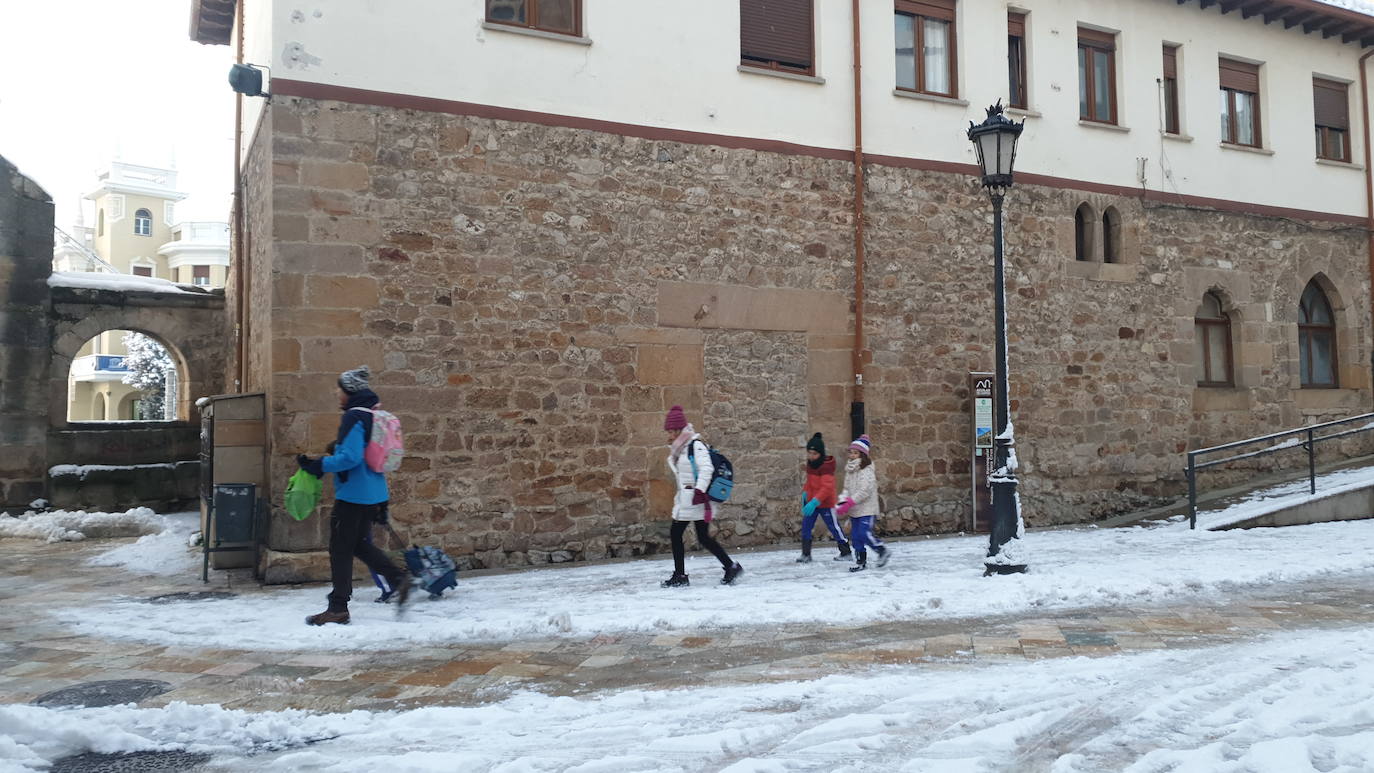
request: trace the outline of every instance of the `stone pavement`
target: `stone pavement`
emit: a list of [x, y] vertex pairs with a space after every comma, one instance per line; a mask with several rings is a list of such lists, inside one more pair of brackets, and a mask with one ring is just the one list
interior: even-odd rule
[[44, 607], [82, 605], [112, 594], [144, 596], [205, 591], [247, 594], [262, 592], [245, 572], [215, 572], [208, 587], [196, 577], [149, 578], [83, 565], [87, 556], [108, 549], [116, 540], [49, 544], [0, 539], [0, 703], [30, 702], [54, 690], [104, 680], [157, 680], [171, 688], [138, 703], [153, 708], [175, 700], [259, 711], [295, 708], [332, 712], [356, 709], [383, 710], [434, 705], [469, 705], [497, 700], [516, 688], [571, 695], [611, 688], [650, 688], [795, 680], [882, 664], [917, 664], [937, 668], [1013, 660], [1108, 655], [1149, 649], [1210, 646], [1278, 630], [1374, 623], [1368, 577], [1334, 577], [1302, 585], [1239, 592], [1215, 604], [1075, 609], [1028, 615], [822, 627], [785, 625], [664, 633], [539, 638], [426, 648], [406, 647], [396, 653], [270, 652], [159, 646], [75, 636], [44, 614]]

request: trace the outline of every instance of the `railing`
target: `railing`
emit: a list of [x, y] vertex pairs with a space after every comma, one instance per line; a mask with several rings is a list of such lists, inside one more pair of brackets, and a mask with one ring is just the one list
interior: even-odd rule
[[[1187, 452], [1187, 470], [1190, 529], [1196, 529], [1197, 497], [1197, 472], [1208, 468], [1244, 459], [1263, 456], [1301, 446], [1307, 450], [1308, 465], [1309, 493], [1316, 494], [1316, 445], [1321, 442], [1338, 439], [1374, 429], [1374, 412], [1323, 423]], [[1265, 442], [1276, 441], [1286, 438], [1293, 438], [1287, 442], [1281, 442], [1259, 450], [1202, 462], [1197, 461], [1200, 456]], [[1319, 436], [1316, 431], [1359, 421], [1367, 421], [1363, 426]]]

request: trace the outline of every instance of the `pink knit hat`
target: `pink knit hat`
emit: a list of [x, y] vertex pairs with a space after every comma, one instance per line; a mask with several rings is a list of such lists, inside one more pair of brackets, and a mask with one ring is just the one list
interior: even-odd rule
[[680, 405], [675, 405], [670, 408], [665, 419], [664, 425], [664, 429], [668, 431], [672, 431], [684, 429], [688, 423], [682, 408]]
[[864, 434], [850, 443], [849, 448], [858, 451], [866, 455], [871, 454], [871, 440], [867, 434]]

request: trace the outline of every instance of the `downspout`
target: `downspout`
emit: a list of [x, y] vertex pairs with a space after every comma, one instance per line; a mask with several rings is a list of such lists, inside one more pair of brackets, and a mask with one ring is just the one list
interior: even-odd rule
[[[1363, 132], [1366, 199], [1366, 235], [1368, 268], [1371, 287], [1371, 331], [1374, 331], [1374, 170], [1371, 166], [1370, 127], [1370, 112], [1368, 92], [1368, 81], [1365, 63], [1374, 53], [1374, 48], [1362, 55], [1358, 62], [1360, 78], [1360, 92], [1362, 108], [1362, 128]], [[1374, 348], [1370, 354], [1371, 380], [1371, 393], [1374, 393]]]
[[[234, 386], [236, 392], [242, 393], [246, 387], [246, 318], [248, 305], [245, 296], [246, 253], [244, 249], [243, 228], [242, 145], [243, 95], [236, 92], [235, 96], [233, 213], [234, 227], [235, 311], [236, 374]], [[237, 21], [236, 63], [242, 64], [244, 60], [245, 0], [236, 2]]]
[[865, 339], [864, 334], [865, 289], [864, 280], [864, 199], [865, 195], [862, 138], [861, 31], [859, 0], [852, 0], [851, 11], [852, 18], [853, 92], [854, 142], [853, 157], [854, 179], [854, 243], [855, 267], [854, 296], [855, 310], [852, 367], [854, 380], [850, 416], [852, 437], [856, 438], [865, 433], [864, 385], [863, 380]]

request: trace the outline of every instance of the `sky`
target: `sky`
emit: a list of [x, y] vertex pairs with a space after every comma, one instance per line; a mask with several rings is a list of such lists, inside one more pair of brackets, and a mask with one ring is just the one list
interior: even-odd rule
[[233, 94], [226, 82], [234, 51], [228, 46], [204, 46], [189, 40], [190, 0], [140, 0], [134, 4], [97, 0], [0, 0], [0, 109], [0, 154], [43, 187], [57, 205], [57, 225], [64, 228], [74, 223], [79, 197], [95, 188], [97, 171], [114, 159], [156, 166], [176, 164], [179, 190], [191, 195], [177, 206], [177, 220], [228, 220], [233, 168]]

